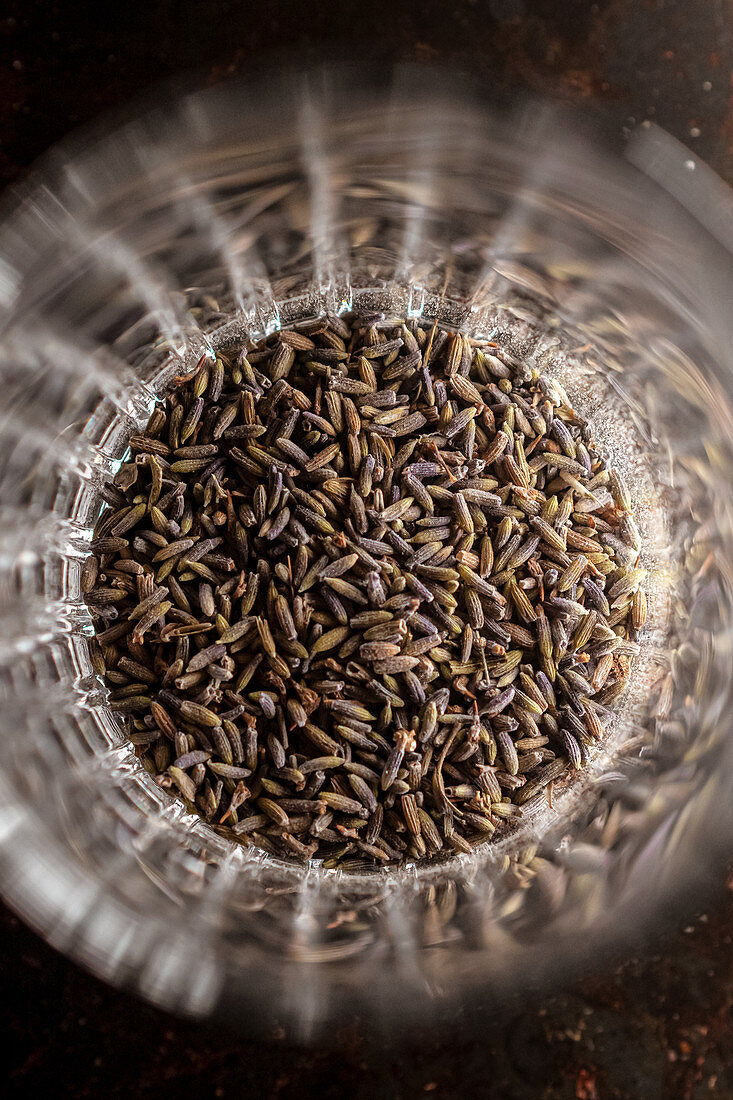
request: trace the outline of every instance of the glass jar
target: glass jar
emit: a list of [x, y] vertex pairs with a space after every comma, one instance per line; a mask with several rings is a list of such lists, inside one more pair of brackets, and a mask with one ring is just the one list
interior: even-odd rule
[[[102, 976], [176, 1012], [222, 1015], [253, 1030], [277, 1019], [310, 1033], [351, 1011], [394, 1027], [430, 1010], [497, 998], [572, 973], [601, 952], [655, 931], [663, 918], [706, 888], [733, 836], [730, 645], [733, 335], [728, 189], [658, 130], [637, 133], [626, 164], [573, 137], [566, 122], [538, 106], [497, 118], [470, 89], [402, 69], [388, 81], [341, 70], [198, 93], [98, 137], [90, 133], [52, 153], [3, 210], [0, 231], [2, 385], [0, 431], [0, 887], [8, 902], [52, 943]], [[631, 486], [648, 576], [650, 615], [630, 690], [616, 702], [606, 741], [580, 779], [504, 837], [449, 861], [352, 874], [284, 861], [220, 837], [157, 786], [134, 756], [90, 662], [91, 621], [80, 590], [80, 574], [106, 485], [158, 396], [205, 353], [314, 315], [357, 307], [432, 319], [496, 341], [561, 382]]]

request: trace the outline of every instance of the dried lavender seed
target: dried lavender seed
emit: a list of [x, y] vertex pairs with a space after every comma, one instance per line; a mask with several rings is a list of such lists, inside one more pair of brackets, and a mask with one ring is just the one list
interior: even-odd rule
[[[609, 703], [622, 691], [647, 612], [638, 558], [642, 543], [621, 475], [610, 469], [560, 386], [502, 349], [410, 319], [350, 312], [283, 331], [234, 354], [206, 358], [155, 409], [103, 496], [107, 502], [79, 578], [98, 636], [90, 656], [145, 768], [225, 834], [279, 855], [343, 867], [428, 858], [443, 850], [468, 854], [520, 813], [519, 807], [585, 763], [588, 743], [601, 737]], [[665, 681], [655, 706], [663, 718], [671, 706], [673, 688]]]

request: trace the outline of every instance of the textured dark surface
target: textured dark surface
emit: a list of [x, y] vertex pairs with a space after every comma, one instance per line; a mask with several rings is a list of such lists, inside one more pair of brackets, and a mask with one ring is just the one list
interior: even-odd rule
[[[682, 914], [680, 928], [648, 954], [498, 1019], [477, 1014], [471, 1023], [390, 1043], [373, 1037], [366, 1022], [351, 1022], [338, 1037], [338, 1055], [289, 1047], [286, 1035], [258, 1045], [200, 1024], [180, 1022], [100, 984], [50, 949], [7, 912], [2, 911], [0, 1029], [8, 1040], [7, 1096], [208, 1098], [247, 1095], [267, 1097], [485, 1097], [489, 1100], [695, 1100], [710, 1096], [733, 1098], [733, 948], [730, 935], [733, 895], [722, 881], [718, 898], [703, 914]], [[73, 127], [152, 88], [162, 79], [194, 70], [211, 83], [247, 72], [251, 57], [271, 47], [306, 60], [367, 50], [378, 60], [436, 61], [475, 72], [491, 81], [500, 98], [522, 89], [553, 96], [593, 116], [612, 139], [646, 117], [658, 121], [733, 182], [733, 95], [731, 83], [733, 4], [725, 0], [452, 0], [305, 3], [301, 0], [168, 0], [112, 5], [7, 0], [0, 15], [0, 184], [12, 181], [46, 148]]]
[[130, 0], [118, 6], [66, 0], [6, 0], [0, 18], [0, 181], [9, 179], [69, 129], [177, 74], [194, 71], [210, 82], [244, 74], [263, 51], [274, 50], [306, 62], [322, 57], [373, 57], [375, 66], [386, 60], [433, 61], [472, 72], [492, 83], [503, 96], [525, 89], [555, 97], [599, 115], [609, 133], [618, 133], [647, 117], [674, 133], [724, 174], [733, 175], [733, 102], [730, 97], [732, 0], [451, 0], [322, 0], [311, 5], [300, 0]]
[[434, 1096], [451, 1100], [695, 1100], [733, 1096], [733, 950], [731, 936], [733, 893], [722, 887], [720, 899], [705, 914], [694, 916], [644, 958], [628, 959], [610, 973], [589, 978], [557, 994], [489, 1018], [479, 1011], [459, 1027], [450, 1024], [392, 1040], [374, 1037], [367, 1021], [346, 1023], [333, 1037], [336, 1051], [292, 1046], [283, 1032], [274, 1028], [269, 1039], [253, 1042], [203, 1024], [177, 1020], [102, 985], [56, 954], [8, 913], [2, 920], [3, 997], [0, 1003], [0, 1030], [7, 1039], [8, 1097], [132, 1098], [157, 1095], [164, 1100], [203, 1100], [210, 1097], [273, 1097], [279, 1100], [342, 1100], [400, 1100]]

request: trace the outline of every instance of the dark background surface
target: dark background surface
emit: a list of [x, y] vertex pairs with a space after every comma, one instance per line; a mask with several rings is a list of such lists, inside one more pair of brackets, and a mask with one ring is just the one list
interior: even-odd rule
[[[258, 1043], [204, 1024], [179, 1021], [95, 981], [49, 948], [7, 911], [0, 911], [0, 1031], [8, 1040], [6, 1096], [214, 1098], [245, 1096], [291, 1098], [485, 1097], [493, 1100], [699, 1100], [707, 1096], [733, 1098], [733, 892], [722, 876], [719, 890], [700, 913], [693, 898], [674, 931], [638, 957], [623, 959], [557, 994], [488, 1018], [478, 1012], [466, 1022], [390, 1041], [376, 1040], [366, 1022], [347, 1020], [338, 1036], [338, 1053], [293, 1047], [279, 1029]], [[733, 3], [729, 0], [487, 0], [364, 1], [244, 0], [154, 0], [146, 5], [7, 0], [0, 12], [0, 184], [11, 184], [45, 149], [71, 129], [154, 89], [161, 80], [196, 72], [200, 81], [215, 83], [245, 74], [263, 52], [274, 51], [302, 61], [371, 56], [375, 65], [404, 59], [467, 70], [491, 82], [498, 100], [526, 91], [553, 97], [593, 120], [616, 142], [645, 117], [664, 126], [733, 183]]]
[[732, 0], [448, 0], [157, 0], [126, 0], [118, 5], [61, 0], [4, 0], [0, 13], [0, 178], [7, 181], [68, 130], [180, 73], [196, 72], [211, 82], [245, 74], [262, 55], [275, 50], [307, 63], [323, 57], [360, 60], [370, 56], [376, 68], [394, 60], [442, 63], [446, 68], [465, 69], [490, 82], [505, 97], [523, 89], [552, 96], [601, 116], [609, 132], [616, 134], [648, 117], [686, 142], [723, 174], [733, 176], [733, 105], [730, 98]]

